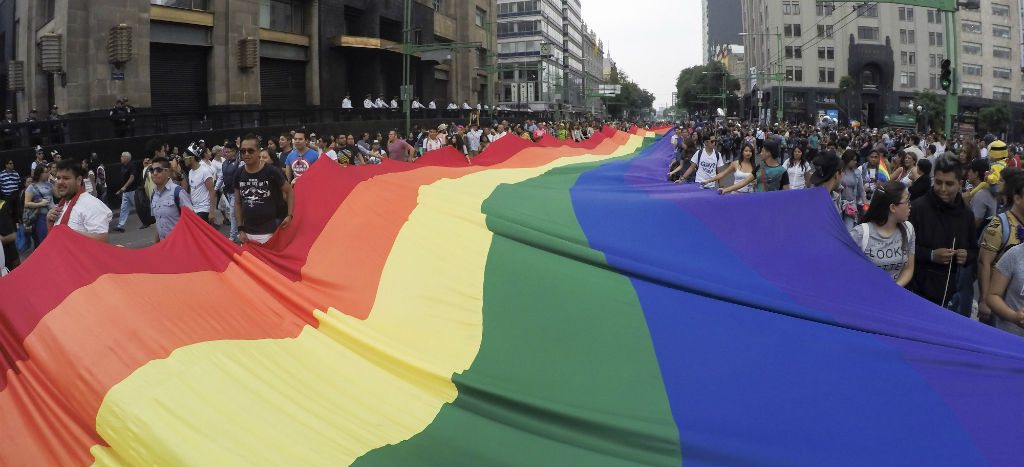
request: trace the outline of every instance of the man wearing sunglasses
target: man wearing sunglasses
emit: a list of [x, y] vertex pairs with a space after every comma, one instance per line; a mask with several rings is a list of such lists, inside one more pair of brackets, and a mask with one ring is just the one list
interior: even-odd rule
[[278, 229], [286, 229], [291, 221], [294, 210], [294, 199], [291, 185], [280, 170], [262, 161], [256, 136], [251, 134], [246, 136], [241, 140], [240, 151], [244, 167], [240, 170], [235, 183], [235, 216], [239, 231], [239, 239], [242, 243], [249, 242], [264, 244], [270, 240]]
[[156, 221], [157, 233], [156, 241], [160, 242], [168, 236], [180, 219], [182, 208], [193, 209], [189, 194], [171, 180], [172, 173], [170, 161], [166, 157], [159, 156], [153, 159], [148, 169], [149, 175], [155, 186], [151, 200], [151, 212]]

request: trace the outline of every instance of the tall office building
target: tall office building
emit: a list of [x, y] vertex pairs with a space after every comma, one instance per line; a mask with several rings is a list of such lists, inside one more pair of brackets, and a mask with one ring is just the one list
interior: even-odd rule
[[[748, 82], [747, 109], [753, 112], [767, 108], [775, 109], [782, 90], [786, 120], [807, 120], [811, 115], [838, 110], [844, 118], [862, 121], [871, 126], [884, 126], [887, 117], [901, 113], [912, 114], [911, 102], [915, 92], [929, 90], [943, 95], [939, 81], [941, 61], [948, 56], [947, 44], [951, 44], [945, 16], [936, 10], [920, 7], [873, 3], [854, 4], [846, 3], [824, 4], [809, 0], [742, 0], [742, 19], [746, 62], [753, 75]], [[1010, 102], [1015, 115], [1020, 111], [1024, 88], [1021, 69], [1021, 12], [1019, 0], [983, 0], [979, 11], [962, 10], [957, 13], [956, 28], [961, 66], [956, 70], [959, 86], [961, 112], [974, 112], [998, 100]], [[780, 60], [785, 80], [784, 90], [767, 75]], [[839, 92], [839, 83], [845, 75], [852, 79], [853, 87], [844, 97]], [[760, 103], [756, 97], [759, 90], [764, 98]]]
[[702, 0], [702, 63], [706, 64], [716, 59], [716, 56], [720, 54], [722, 49], [733, 44], [741, 44], [739, 33], [743, 31], [743, 24], [737, 19], [741, 8], [740, 4], [741, 0]]
[[578, 114], [589, 112], [590, 108], [584, 87], [593, 88], [592, 83], [586, 83], [587, 77], [586, 67], [593, 67], [593, 73], [603, 68], [603, 60], [593, 58], [594, 52], [585, 50], [584, 41], [599, 42], [595, 35], [585, 38], [588, 32], [582, 20], [580, 0], [498, 0], [498, 23], [499, 103], [513, 109]]

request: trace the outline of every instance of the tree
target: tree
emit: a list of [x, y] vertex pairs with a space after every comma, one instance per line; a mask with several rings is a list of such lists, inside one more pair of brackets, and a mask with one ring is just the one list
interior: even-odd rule
[[983, 108], [978, 114], [978, 121], [982, 130], [988, 133], [999, 134], [1003, 134], [1007, 130], [1010, 117], [1010, 112], [1006, 102], [1000, 101], [993, 105]]
[[915, 93], [913, 100], [915, 106], [920, 106], [923, 108], [921, 116], [932, 129], [940, 129], [944, 127], [945, 98], [927, 90]]
[[[691, 112], [704, 111], [710, 112], [722, 106], [720, 97], [707, 97], [711, 96], [720, 96], [724, 91], [726, 94], [726, 113], [731, 114], [739, 113], [739, 99], [736, 94], [741, 88], [739, 80], [731, 75], [725, 67], [719, 62], [712, 62], [706, 65], [700, 65], [683, 69], [677, 79], [677, 108]], [[724, 73], [726, 89], [722, 90], [723, 78]]]
[[645, 110], [648, 110], [653, 107], [655, 96], [647, 90], [641, 88], [629, 78], [627, 74], [619, 69], [614, 65], [612, 65], [608, 84], [621, 85], [622, 89], [620, 94], [611, 100], [607, 102], [608, 113], [612, 116], [620, 116], [625, 115], [631, 118], [639, 118]]

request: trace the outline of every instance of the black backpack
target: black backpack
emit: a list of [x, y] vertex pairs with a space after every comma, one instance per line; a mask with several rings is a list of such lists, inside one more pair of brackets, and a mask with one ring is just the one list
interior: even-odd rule
[[135, 191], [134, 198], [136, 212], [144, 227], [154, 224], [157, 220], [152, 216], [151, 203], [151, 199], [147, 196], [143, 181]]

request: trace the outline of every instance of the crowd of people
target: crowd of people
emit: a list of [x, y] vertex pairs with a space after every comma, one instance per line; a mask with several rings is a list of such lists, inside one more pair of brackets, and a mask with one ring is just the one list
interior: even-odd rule
[[[922, 133], [907, 129], [840, 128], [830, 124], [762, 126], [723, 122], [691, 122], [678, 126], [671, 140], [676, 154], [669, 167], [668, 180], [676, 183], [690, 182], [723, 194], [748, 193], [823, 187], [830, 195], [853, 240], [868, 260], [890, 275], [895, 283], [938, 305], [1018, 335], [1024, 335], [1024, 249], [1015, 248], [1024, 238], [1024, 172], [1021, 168], [1021, 146], [1006, 143], [991, 135], [980, 138], [962, 135], [948, 141], [940, 132]], [[721, 183], [731, 174], [735, 183]]]
[[107, 170], [95, 153], [81, 160], [65, 159], [60, 153], [39, 148], [26, 176], [16, 170], [14, 160], [8, 160], [0, 174], [0, 242], [4, 247], [0, 257], [0, 275], [15, 267], [46, 239], [48, 232], [56, 225], [68, 225], [73, 230], [98, 240], [109, 241], [110, 229], [123, 234], [134, 210], [144, 230], [153, 226], [153, 242], [162, 241], [176, 226], [186, 208], [208, 223], [225, 228], [231, 241], [266, 243], [278, 229], [288, 228], [294, 208], [292, 188], [313, 164], [323, 157], [343, 166], [381, 164], [385, 158], [410, 163], [430, 151], [451, 147], [463, 154], [467, 163], [500, 138], [513, 137], [537, 140], [547, 135], [563, 140], [580, 141], [592, 137], [604, 122], [565, 122], [557, 124], [528, 120], [516, 125], [506, 121], [482, 128], [476, 120], [467, 125], [445, 124], [424, 130], [416, 126], [410, 134], [400, 135], [397, 129], [384, 133], [318, 135], [305, 127], [270, 137], [249, 134], [214, 145], [200, 140], [179, 148], [157, 139], [150, 140], [141, 158], [123, 152], [114, 177], [108, 177]]

